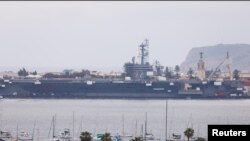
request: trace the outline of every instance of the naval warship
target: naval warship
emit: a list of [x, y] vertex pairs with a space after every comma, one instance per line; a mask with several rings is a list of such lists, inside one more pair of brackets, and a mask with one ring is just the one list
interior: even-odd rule
[[244, 98], [249, 97], [245, 94], [244, 89], [243, 82], [239, 80], [233, 80], [232, 78], [226, 79], [217, 79], [213, 77], [213, 73], [211, 73], [209, 77], [206, 77], [205, 70], [205, 65], [201, 52], [198, 62], [197, 73], [197, 77], [192, 79], [188, 78], [187, 79], [175, 78], [167, 78], [158, 71], [159, 67], [155, 69], [148, 61], [148, 52], [149, 44], [147, 39], [141, 44], [139, 46], [140, 52], [139, 56], [140, 58], [140, 62], [135, 62], [135, 57], [133, 57], [131, 61], [124, 64], [124, 76], [118, 79], [106, 78], [90, 78], [92, 77], [84, 78], [49, 78], [45, 77], [37, 78], [23, 78], [1, 79], [0, 82], [0, 94], [2, 97], [15, 98], [141, 98], [152, 99], [175, 98], [224, 98], [239, 97]]

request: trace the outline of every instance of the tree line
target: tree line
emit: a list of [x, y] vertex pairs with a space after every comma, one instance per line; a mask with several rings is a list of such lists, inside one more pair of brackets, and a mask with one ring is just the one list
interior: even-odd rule
[[36, 75], [37, 75], [37, 71], [36, 70], [32, 72], [27, 71], [25, 68], [23, 68], [18, 71], [18, 76], [28, 76], [29, 74]]
[[[92, 141], [93, 139], [92, 134], [89, 132], [87, 131], [83, 131], [85, 132], [81, 132], [80, 137], [80, 141]], [[190, 140], [194, 135], [194, 129], [190, 128], [187, 128], [184, 132], [185, 137], [186, 135], [187, 141], [191, 141]], [[109, 133], [104, 133], [101, 137], [101, 141], [112, 141], [111, 136], [111, 134]], [[132, 139], [129, 141], [143, 141], [143, 138], [141, 136], [137, 136]], [[194, 140], [192, 141], [206, 141], [206, 139], [202, 137], [198, 137]]]

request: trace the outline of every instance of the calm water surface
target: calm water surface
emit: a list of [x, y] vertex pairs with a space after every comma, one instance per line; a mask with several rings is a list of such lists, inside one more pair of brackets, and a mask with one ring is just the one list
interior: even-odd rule
[[[145, 122], [145, 113], [147, 113], [147, 121], [148, 131], [152, 133], [157, 137], [164, 140], [165, 133], [166, 101], [164, 100], [81, 100], [66, 100], [28, 99], [4, 99], [0, 101], [0, 129], [11, 131], [15, 136], [17, 128], [20, 130], [32, 132], [35, 122], [36, 140], [48, 140], [48, 136], [52, 136], [49, 132], [51, 126], [52, 118], [56, 113], [56, 131], [58, 134], [65, 128], [73, 129], [73, 114], [74, 116], [74, 134], [77, 139], [81, 130], [86, 130], [92, 132], [93, 134], [106, 132], [117, 133], [122, 133], [124, 122], [124, 130], [126, 134], [135, 135], [141, 135], [141, 127]], [[250, 99], [246, 100], [168, 100], [168, 132], [170, 136], [173, 133], [183, 135], [183, 132], [187, 127], [192, 127], [195, 131], [195, 136], [207, 137], [207, 124], [250, 124]]]

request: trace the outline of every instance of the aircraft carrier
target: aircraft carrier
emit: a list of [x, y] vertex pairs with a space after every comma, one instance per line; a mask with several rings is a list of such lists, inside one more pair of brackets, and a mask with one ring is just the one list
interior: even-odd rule
[[146, 40], [139, 46], [140, 52], [139, 56], [140, 58], [140, 62], [135, 62], [135, 57], [132, 58], [131, 62], [125, 63], [123, 76], [119, 78], [92, 78], [94, 77], [62, 78], [44, 77], [38, 78], [28, 78], [22, 77], [22, 78], [0, 79], [0, 94], [2, 97], [13, 98], [129, 98], [155, 99], [172, 98], [244, 98], [248, 98], [245, 92], [243, 82], [239, 80], [233, 80], [232, 77], [221, 79], [214, 78], [214, 71], [207, 77], [205, 73], [205, 63], [201, 52], [199, 60], [198, 58], [197, 75], [195, 78], [168, 78], [161, 71], [161, 66], [159, 64], [152, 65], [147, 61], [148, 55], [148, 46], [149, 48], [148, 40]]

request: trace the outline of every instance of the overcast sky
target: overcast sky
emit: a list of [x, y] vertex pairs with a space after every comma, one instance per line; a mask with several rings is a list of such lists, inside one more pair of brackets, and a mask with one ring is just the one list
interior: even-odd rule
[[2, 72], [5, 69], [13, 70], [22, 67], [44, 71], [58, 71], [64, 68], [72, 68], [76, 70], [83, 68], [93, 68], [101, 70], [122, 70], [123, 64], [131, 60], [132, 56], [138, 56], [139, 51], [138, 46], [145, 38], [149, 38], [149, 59], [150, 63], [157, 59], [163, 66], [173, 66], [182, 62], [185, 58], [191, 48], [222, 43], [245, 43], [250, 44], [250, 2], [198, 2], [142, 2], [116, 2], [112, 1], [108, 2], [46, 2], [9, 2], [1, 1], [0, 4], [0, 68]]

